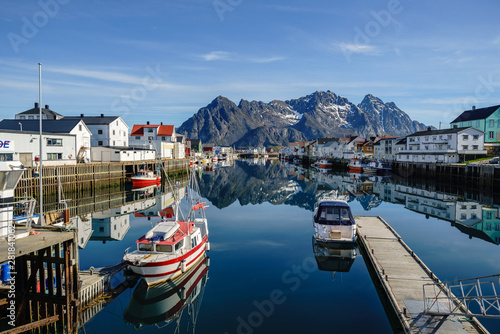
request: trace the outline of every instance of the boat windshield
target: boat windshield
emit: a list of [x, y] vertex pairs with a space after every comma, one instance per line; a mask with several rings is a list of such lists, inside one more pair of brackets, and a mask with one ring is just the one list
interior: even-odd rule
[[138, 244], [138, 250], [141, 251], [152, 251], [153, 249], [153, 244], [147, 243], [142, 243]]
[[354, 220], [348, 207], [328, 206], [324, 206], [319, 208], [318, 207], [318, 212], [315, 218], [315, 222], [320, 224], [327, 225], [353, 225]]

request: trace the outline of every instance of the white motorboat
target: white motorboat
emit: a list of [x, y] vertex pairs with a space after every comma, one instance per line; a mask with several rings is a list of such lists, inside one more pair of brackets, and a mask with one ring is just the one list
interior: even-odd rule
[[126, 249], [123, 259], [133, 272], [143, 277], [147, 284], [150, 285], [173, 279], [192, 268], [195, 264], [205, 257], [205, 252], [209, 249], [207, 220], [205, 216], [205, 203], [201, 202], [194, 172], [190, 174], [190, 194], [189, 199], [190, 209], [186, 219], [179, 219], [179, 212], [180, 200], [176, 199], [176, 212], [174, 218], [163, 218], [150, 230], [143, 236], [136, 241], [137, 249], [130, 252]]
[[316, 203], [313, 216], [313, 224], [315, 229], [314, 238], [319, 242], [327, 243], [331, 242], [340, 243], [354, 243], [357, 238], [357, 234], [356, 224], [351, 212], [351, 209], [346, 201], [334, 198], [322, 198]]

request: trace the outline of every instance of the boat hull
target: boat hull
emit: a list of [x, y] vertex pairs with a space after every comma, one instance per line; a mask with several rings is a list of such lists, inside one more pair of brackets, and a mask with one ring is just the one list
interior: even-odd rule
[[159, 177], [149, 178], [133, 177], [131, 178], [134, 187], [140, 188], [158, 184], [161, 183], [161, 178]]
[[[207, 236], [205, 236], [200, 244], [193, 249], [184, 254], [180, 254], [176, 257], [170, 257], [166, 258], [156, 254], [151, 256], [151, 260], [140, 261], [141, 255], [137, 256], [135, 261], [133, 255], [126, 259], [125, 260], [133, 272], [143, 277], [148, 286], [174, 279], [190, 269], [199, 261], [205, 257], [206, 253]], [[144, 253], [142, 257], [143, 258], [147, 257], [147, 253]]]

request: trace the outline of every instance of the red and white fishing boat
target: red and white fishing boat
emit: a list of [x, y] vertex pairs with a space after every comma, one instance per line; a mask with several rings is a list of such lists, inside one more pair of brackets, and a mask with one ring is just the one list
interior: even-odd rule
[[180, 200], [176, 198], [175, 209], [176, 213], [174, 218], [163, 218], [150, 230], [143, 236], [136, 241], [137, 249], [130, 252], [126, 249], [123, 259], [133, 272], [143, 277], [147, 284], [150, 285], [173, 279], [187, 271], [205, 257], [205, 252], [209, 249], [207, 220], [205, 216], [205, 204], [200, 201], [195, 173], [191, 173], [190, 196], [185, 200], [189, 202], [190, 209], [186, 219], [179, 219], [180, 211]]
[[328, 159], [322, 159], [316, 162], [316, 167], [322, 169], [331, 169], [333, 165], [332, 164]]
[[144, 187], [161, 183], [161, 177], [156, 175], [155, 173], [149, 170], [139, 170], [136, 175], [132, 176], [131, 178], [134, 187]]
[[362, 173], [364, 168], [368, 166], [368, 164], [362, 159], [356, 158], [352, 158], [350, 163], [348, 165], [350, 173], [351, 172], [353, 172]]

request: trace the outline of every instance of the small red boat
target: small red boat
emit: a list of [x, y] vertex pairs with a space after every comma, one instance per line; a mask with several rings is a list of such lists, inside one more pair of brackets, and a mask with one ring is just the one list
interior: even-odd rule
[[350, 173], [351, 172], [362, 173], [364, 168], [365, 168], [369, 165], [361, 159], [355, 158], [354, 157], [348, 165]]
[[144, 187], [161, 183], [161, 177], [157, 176], [156, 174], [149, 170], [139, 170], [136, 175], [132, 176], [131, 178], [134, 187]]

